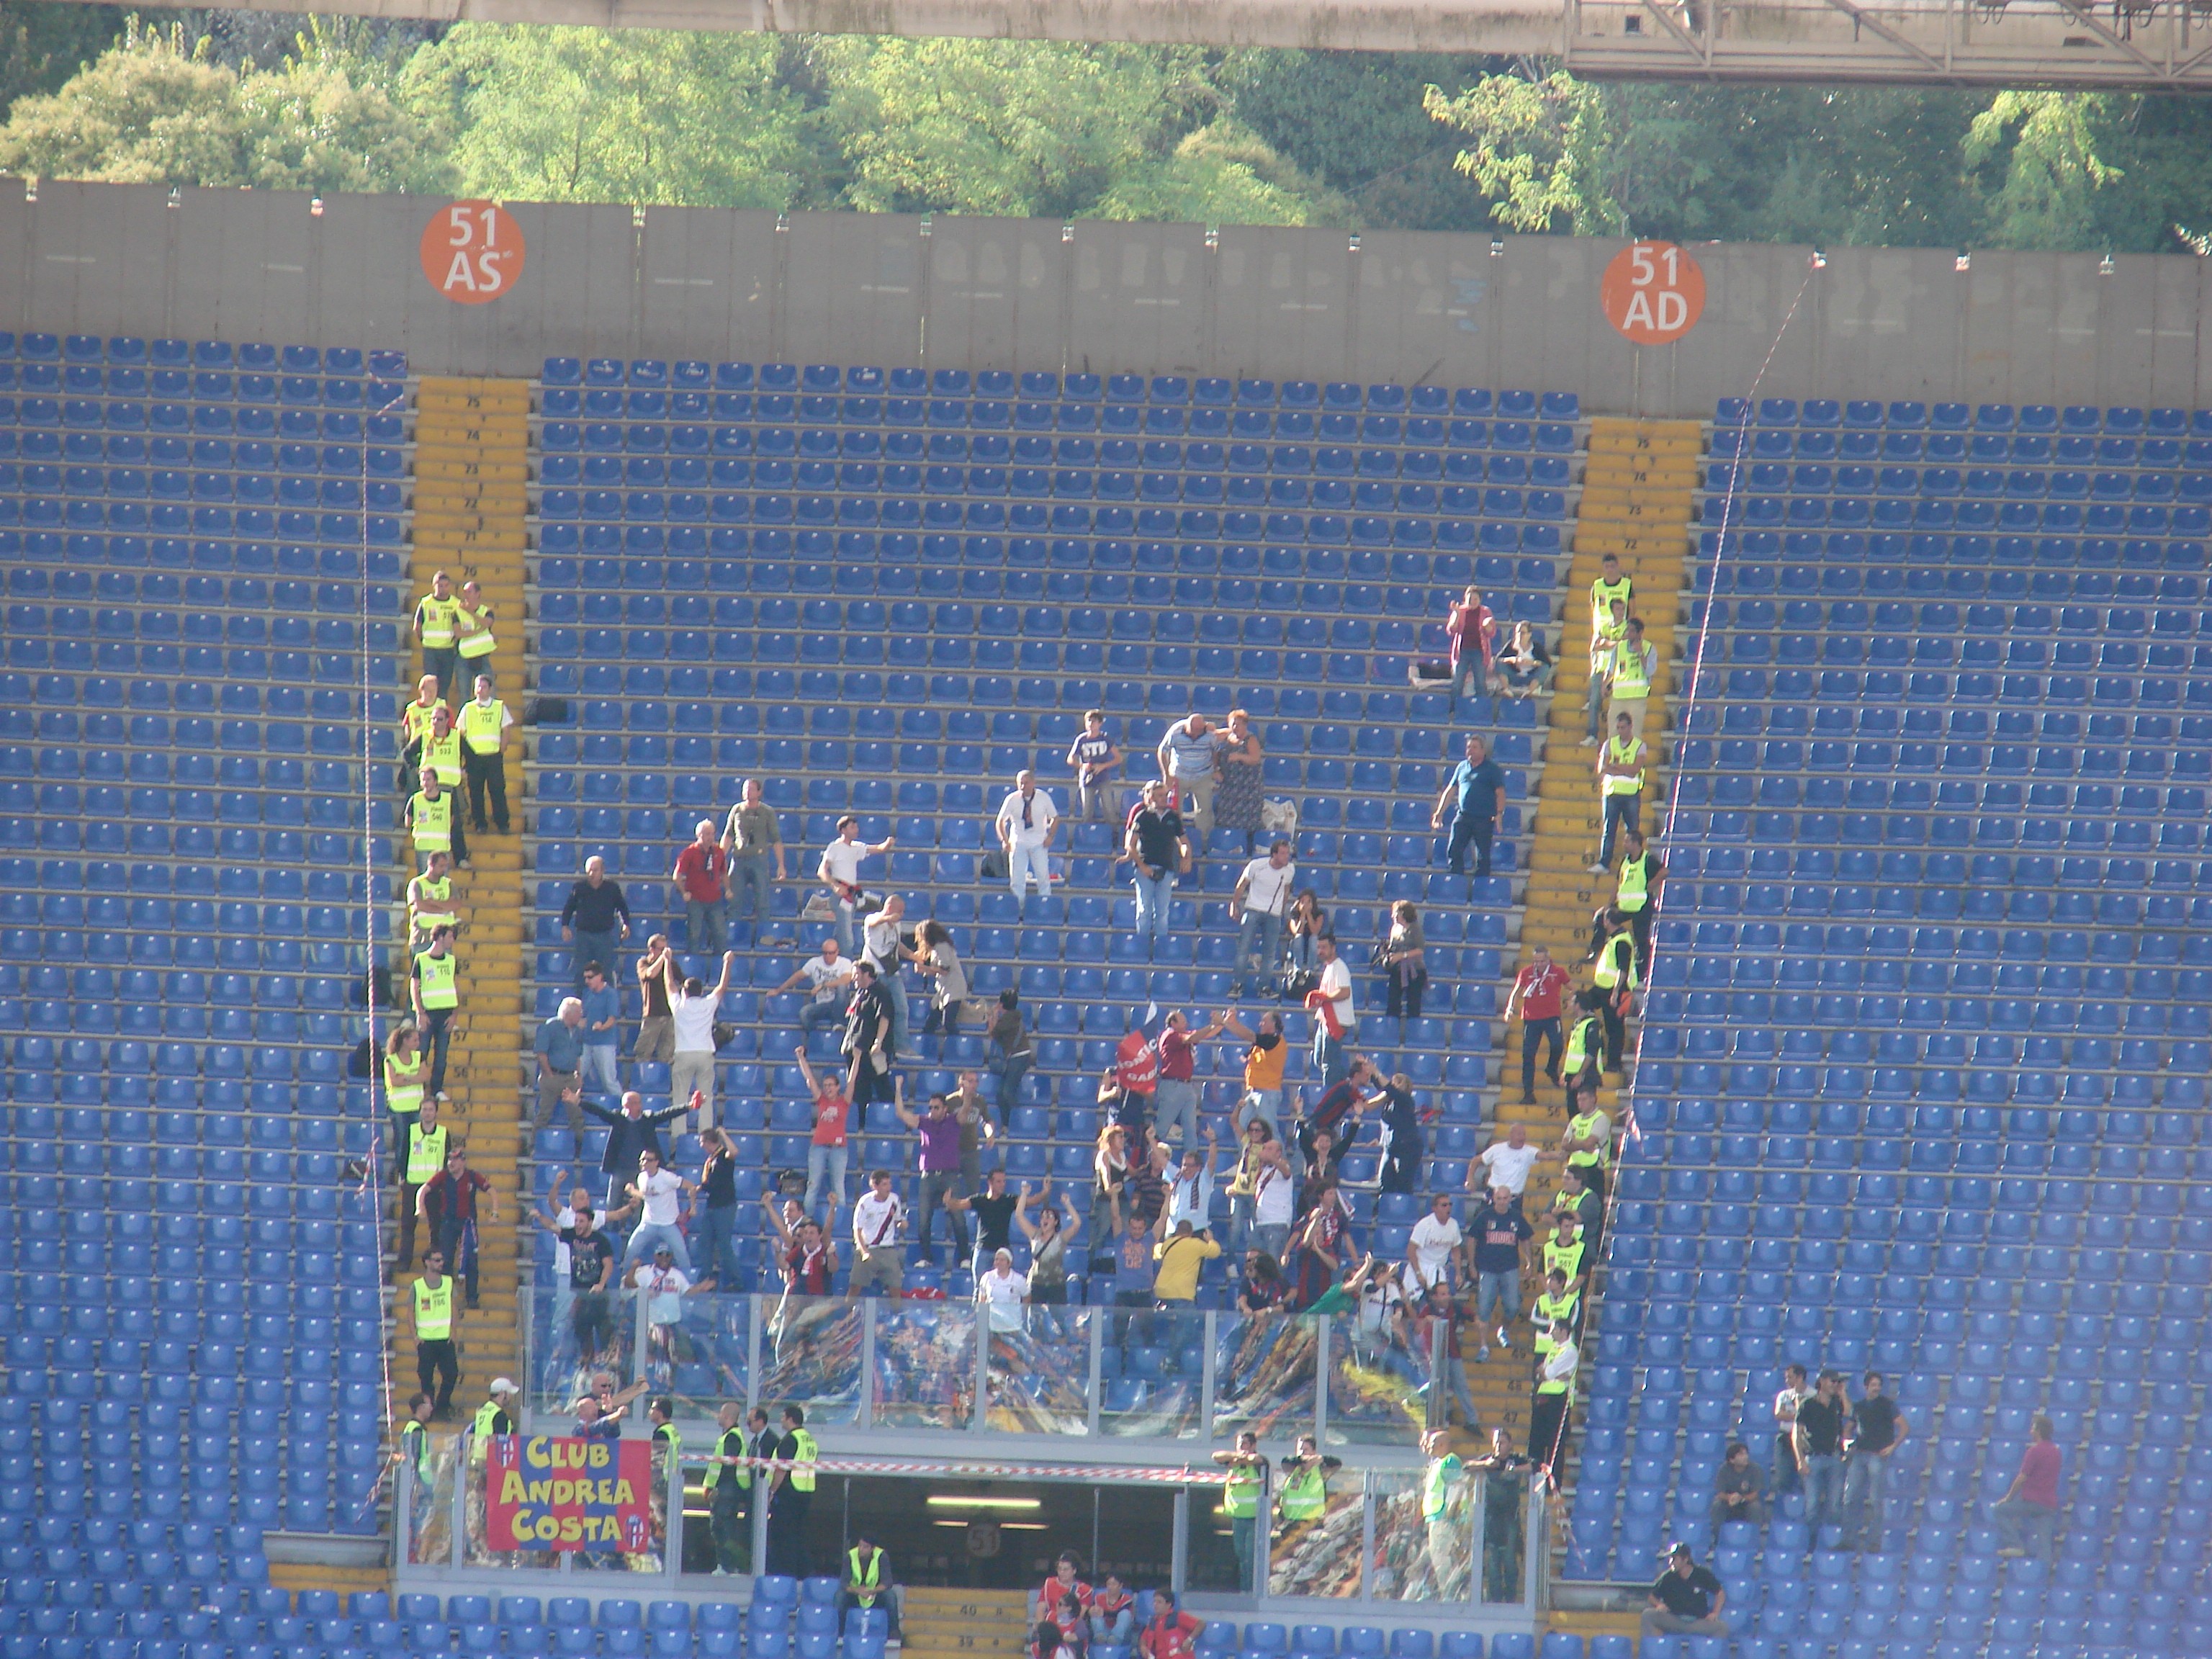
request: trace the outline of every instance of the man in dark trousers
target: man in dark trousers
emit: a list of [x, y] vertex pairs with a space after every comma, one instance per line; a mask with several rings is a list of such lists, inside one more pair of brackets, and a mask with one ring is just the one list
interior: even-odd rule
[[805, 1529], [815, 1486], [818, 1446], [813, 1436], [805, 1429], [803, 1408], [788, 1404], [781, 1410], [782, 1433], [771, 1470], [768, 1549], [769, 1571], [800, 1579], [806, 1576]]
[[1439, 795], [1431, 818], [1431, 829], [1443, 829], [1448, 811], [1451, 813], [1446, 861], [1450, 873], [1464, 875], [1466, 854], [1471, 843], [1476, 853], [1475, 878], [1488, 877], [1492, 872], [1494, 836], [1506, 779], [1503, 769], [1490, 757], [1485, 739], [1472, 735], [1466, 739], [1465, 757], [1449, 776]]
[[608, 1125], [610, 1131], [601, 1163], [601, 1172], [607, 1176], [605, 1202], [611, 1212], [621, 1204], [626, 1183], [637, 1178], [641, 1153], [649, 1150], [665, 1161], [657, 1127], [684, 1115], [686, 1108], [681, 1102], [654, 1114], [645, 1112], [642, 1096], [633, 1090], [623, 1094], [619, 1111], [587, 1100], [580, 1103], [584, 1111]]

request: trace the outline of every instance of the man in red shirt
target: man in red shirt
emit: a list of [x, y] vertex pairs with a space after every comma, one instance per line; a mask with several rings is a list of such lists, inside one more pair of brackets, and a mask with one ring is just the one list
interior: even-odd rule
[[1196, 1636], [1203, 1630], [1203, 1621], [1194, 1615], [1178, 1612], [1172, 1592], [1164, 1589], [1153, 1591], [1153, 1616], [1140, 1635], [1140, 1650], [1146, 1659], [1192, 1659]]
[[1509, 1021], [1518, 1012], [1522, 1022], [1522, 1104], [1534, 1104], [1535, 1050], [1540, 1041], [1548, 1043], [1546, 1073], [1552, 1085], [1559, 1085], [1563, 1041], [1562, 1023], [1562, 995], [1571, 982], [1567, 971], [1551, 959], [1547, 945], [1535, 945], [1532, 962], [1518, 972], [1504, 1013]]
[[1034, 1603], [1035, 1621], [1038, 1623], [1057, 1620], [1063, 1598], [1073, 1593], [1086, 1613], [1095, 1597], [1092, 1587], [1080, 1579], [1081, 1559], [1072, 1551], [1060, 1553], [1055, 1562], [1054, 1576], [1047, 1580], [1037, 1593]]
[[1224, 1026], [1220, 1019], [1194, 1031], [1186, 1016], [1179, 1010], [1169, 1013], [1157, 1045], [1158, 1068], [1154, 1097], [1157, 1108], [1154, 1134], [1163, 1143], [1173, 1139], [1194, 1147], [1197, 1140], [1200, 1095], [1194, 1072], [1197, 1046], [1217, 1036]]
[[2059, 1514], [2058, 1483], [2063, 1455], [2055, 1443], [2053, 1421], [2040, 1412], [2031, 1419], [2032, 1439], [2022, 1457], [2018, 1473], [2003, 1497], [1991, 1506], [1991, 1518], [2004, 1540], [1999, 1554], [2015, 1558], [2028, 1555], [2031, 1537], [2039, 1547], [2032, 1553], [2046, 1561], [2051, 1553]]
[[695, 840], [678, 855], [671, 878], [685, 895], [688, 948], [694, 953], [718, 957], [724, 949], [724, 921], [725, 881], [729, 867], [728, 854], [720, 847], [714, 821], [702, 818], [695, 827]]
[[1109, 1120], [1128, 1129], [1133, 1146], [1147, 1142], [1158, 1079], [1158, 1056], [1146, 1032], [1133, 1021], [1116, 1046], [1109, 1089], [1102, 1091], [1101, 1100], [1108, 1108]]
[[498, 1200], [491, 1182], [482, 1175], [467, 1168], [464, 1149], [458, 1143], [449, 1146], [444, 1167], [417, 1189], [416, 1211], [428, 1224], [431, 1238], [464, 1286], [467, 1308], [478, 1307], [478, 1261], [476, 1200], [480, 1193], [489, 1197], [493, 1220], [498, 1218]]

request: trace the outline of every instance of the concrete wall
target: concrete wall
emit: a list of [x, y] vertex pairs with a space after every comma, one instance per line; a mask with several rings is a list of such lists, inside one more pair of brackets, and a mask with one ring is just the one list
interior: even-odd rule
[[1620, 243], [1582, 239], [1366, 233], [1228, 227], [1210, 240], [1203, 226], [750, 212], [509, 204], [528, 240], [527, 266], [512, 294], [481, 307], [447, 301], [421, 274], [418, 240], [439, 204], [426, 198], [300, 195], [48, 183], [28, 202], [9, 180], [0, 190], [0, 328], [400, 347], [419, 372], [530, 376], [548, 354], [1250, 375], [1573, 390], [1590, 411], [1705, 416], [1719, 396], [1747, 392], [1771, 351], [1765, 394], [2212, 407], [2207, 261], [2183, 256], [2097, 257], [1977, 252], [1964, 272], [1948, 251], [1838, 250], [1814, 272], [1805, 248], [1730, 245], [1696, 248], [1709, 283], [1703, 322], [1674, 346], [1632, 348], [1599, 315], [1596, 284]]

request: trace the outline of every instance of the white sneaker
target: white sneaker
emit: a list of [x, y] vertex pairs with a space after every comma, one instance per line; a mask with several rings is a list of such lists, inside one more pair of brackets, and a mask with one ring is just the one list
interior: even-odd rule
[[1486, 1345], [1480, 1347], [1476, 1357], [1479, 1363], [1486, 1363], [1491, 1358], [1492, 1351], [1489, 1346]]
[[1598, 747], [1598, 739], [1586, 736], [1580, 741], [1579, 747]]
[[1586, 866], [1587, 872], [1595, 875], [1601, 875], [1607, 873], [1607, 867], [1604, 863], [1595, 861]]
[[1510, 1346], [1509, 1335], [1505, 1328], [1501, 1326], [1496, 1328], [1495, 1334], [1498, 1346], [1510, 1351]]
[[711, 1576], [720, 1577], [724, 1576], [728, 1576], [726, 1570], [718, 1565], [712, 1571]]
[[436, 1092], [435, 1098], [441, 1103], [449, 1103], [450, 1096], [442, 1090]]

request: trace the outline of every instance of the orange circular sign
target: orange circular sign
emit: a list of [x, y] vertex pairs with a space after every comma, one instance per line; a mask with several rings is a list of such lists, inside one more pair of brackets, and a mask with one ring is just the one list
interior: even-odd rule
[[458, 303], [476, 305], [496, 300], [513, 289], [525, 268], [526, 242], [518, 222], [502, 207], [486, 200], [456, 201], [433, 216], [422, 233], [419, 248], [423, 275], [443, 296]]
[[1682, 337], [1699, 321], [1705, 299], [1705, 282], [1700, 267], [1688, 253], [1672, 243], [1638, 241], [1622, 250], [1609, 264], [1601, 277], [1600, 305], [1607, 321], [1627, 339], [1640, 345], [1662, 345]]

